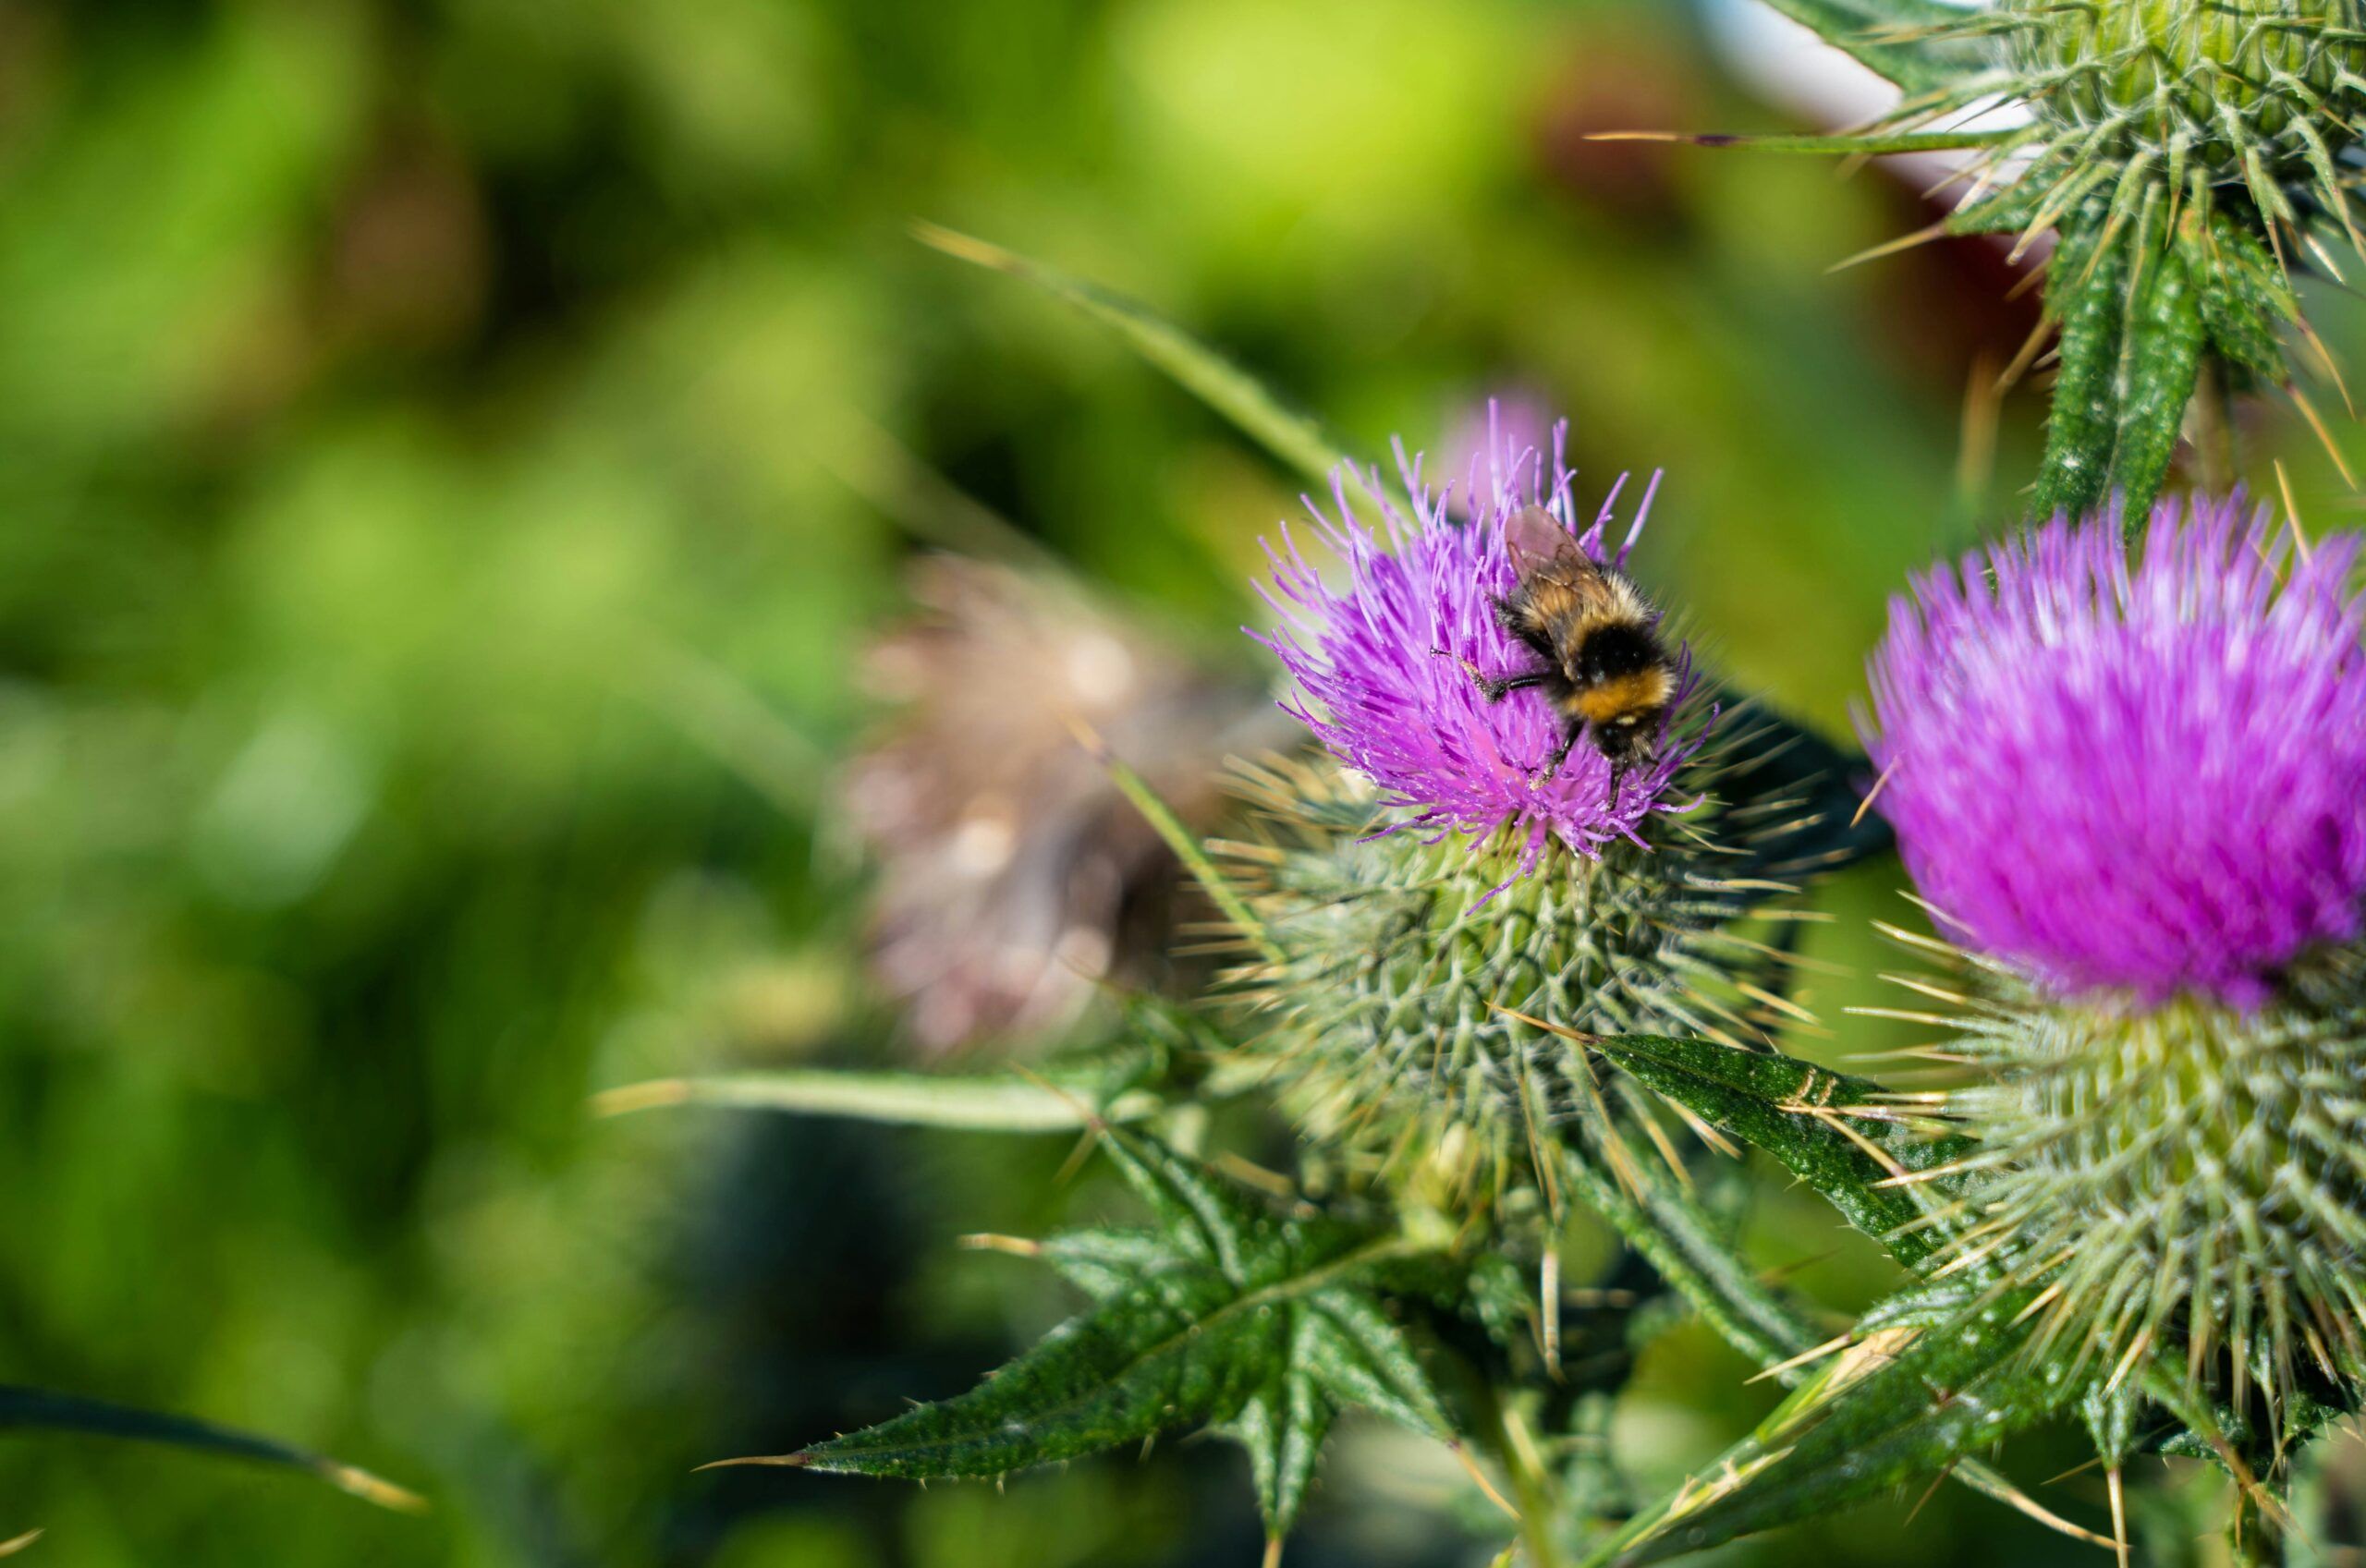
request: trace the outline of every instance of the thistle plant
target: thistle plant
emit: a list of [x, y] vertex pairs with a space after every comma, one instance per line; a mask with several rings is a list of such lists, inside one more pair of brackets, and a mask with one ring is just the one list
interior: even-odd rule
[[1909, 1017], [1948, 1034], [1927, 1052], [1960, 1081], [1912, 1092], [1810, 1071], [1630, 1054], [1629, 1069], [1782, 1160], [1888, 1248], [1915, 1281], [1860, 1321], [1816, 1378], [1749, 1439], [1613, 1540], [1594, 1561], [1653, 1561], [1931, 1476], [2037, 1423], [2082, 1419], [2109, 1480], [2114, 1544], [2128, 1554], [2124, 1468], [2140, 1453], [2211, 1456], [2238, 1483], [2245, 1561], [2275, 1561], [2282, 1490], [2298, 1442], [2359, 1404], [2366, 1279], [2366, 1186], [2361, 1186], [2360, 918], [2366, 889], [2366, 665], [2353, 539], [2307, 545], [2231, 500], [2152, 510], [2130, 556], [2117, 515], [2059, 521], [1928, 573], [1898, 602], [1872, 665], [1868, 741], [1879, 798], [1939, 935], [1893, 932], [1927, 959]]
[[[2032, 518], [2085, 513], [2117, 493], [2140, 515], [2166, 478], [2182, 431], [2191, 438], [2204, 481], [2222, 486], [2233, 478], [2227, 397], [2254, 388], [2284, 388], [2323, 433], [2316, 407], [2287, 369], [2284, 337], [2298, 336], [2324, 372], [2339, 374], [2303, 319], [2293, 276], [2311, 268], [2339, 279], [2342, 251], [2361, 258], [2356, 146], [2366, 119], [2366, 9], [2355, 0], [2009, 0], [1971, 11], [1924, 0], [1769, 0], [1901, 88], [1896, 111], [1860, 132], [1823, 138], [1713, 137], [1709, 141], [1848, 153], [1944, 149], [1973, 152], [1953, 215], [1915, 240], [1947, 235], [2010, 235], [2017, 257], [2050, 239], [2045, 318], [2057, 364], [2043, 464], [2030, 499]], [[2024, 110], [2027, 123], [1996, 131], [1963, 128], [1999, 101]]]
[[[615, 1107], [700, 1100], [1008, 1132], [1083, 1131], [1136, 1197], [1136, 1220], [973, 1244], [1049, 1265], [1081, 1295], [1079, 1313], [975, 1389], [760, 1463], [907, 1478], [988, 1477], [1200, 1428], [1238, 1443], [1278, 1561], [1335, 1422], [1358, 1407], [1447, 1445], [1508, 1519], [1503, 1562], [1576, 1568], [1657, 1562], [1948, 1477], [2129, 1561], [2128, 1465], [2152, 1453], [2213, 1460], [2231, 1478], [2244, 1560], [2275, 1562], [2298, 1447], [2366, 1398], [2366, 624], [2355, 537], [2309, 542], [2236, 499], [2150, 503], [2201, 368], [2265, 379], [2288, 289], [2280, 262], [2350, 200], [2333, 115], [2355, 87], [2346, 6], [2015, 4], [1970, 15], [1909, 0], [1782, 0], [1909, 88], [1902, 124], [1928, 124], [2009, 84], [2038, 111], [2031, 128], [1982, 140], [1998, 159], [1957, 224], [2059, 231], [2052, 291], [2064, 362], [2036, 526], [1921, 577], [1892, 605], [1858, 760], [1711, 677], [1673, 623], [1644, 626], [1669, 678], [1639, 743], [1596, 744], [1517, 673], [1545, 652], [1506, 605], [1539, 556], [1579, 576], [1623, 571], [1651, 500], [1581, 509], [1558, 433], [1549, 454], [1490, 437], [1443, 486], [1409, 458], [1384, 477], [1214, 354], [1134, 303], [959, 236], [931, 242], [1042, 286], [1104, 322], [1320, 487], [1310, 536], [1285, 530], [1272, 552], [1270, 649], [1306, 746], [1234, 763], [1235, 820], [1203, 838], [1085, 721], [1087, 752], [1197, 883], [1225, 975], [1203, 991], [1122, 996], [1110, 1028], [1007, 1074], [790, 1073], [625, 1090]], [[1891, 826], [1931, 930], [1892, 929], [1922, 959], [1908, 1019], [1938, 1030], [1935, 1083], [1884, 1083], [1790, 1056], [1795, 936], [1823, 873], [1884, 849]], [[1770, 1417], [1679, 1487], [1644, 1498], [1617, 1464], [1612, 1422], [1642, 1345], [1690, 1312], [1791, 1392]], [[1745, 1145], [1812, 1190], [1896, 1263], [1896, 1288], [1837, 1336], [1751, 1266], [1739, 1228]], [[2067, 1519], [1986, 1466], [1995, 1450], [2046, 1422], [2083, 1424], [2107, 1477], [2108, 1520]], [[1564, 1236], [1589, 1222], [1620, 1245], [1602, 1281], [1563, 1279]], [[1875, 137], [1884, 146], [1965, 140], [1926, 129]], [[1213, 1156], [1213, 1125], [1265, 1132]], [[2114, 485], [2118, 506], [2065, 511]]]
[[[295, 5], [0, 10], [0, 276], [9, 517], [0, 604], [0, 856], [16, 888], [7, 1131], [25, 1190], [84, 1156], [5, 1300], [18, 1356], [119, 1365], [120, 1331], [218, 1294], [238, 1315], [184, 1314], [219, 1383], [353, 1437], [374, 1423], [455, 1478], [463, 1515], [429, 1537], [290, 1561], [629, 1561], [598, 1493], [636, 1500], [665, 1562], [1219, 1562], [1404, 1568], [1367, 1521], [1323, 1544], [1322, 1497], [1435, 1508], [1426, 1563], [1632, 1568], [1955, 1486], [2116, 1557], [2194, 1568], [2323, 1568], [2360, 1554], [2297, 1550], [2309, 1451], [2366, 1404], [2366, 534], [2318, 537], [2242, 498], [2234, 400], [2278, 394], [2333, 446], [2303, 376], [2340, 381], [2302, 293], [2366, 262], [2366, 0], [1767, 0], [1896, 86], [1894, 107], [1838, 135], [1695, 138], [1805, 154], [1957, 153], [1943, 220], [1872, 252], [1966, 236], [2043, 278], [2043, 321], [2005, 374], [2049, 376], [2043, 461], [2013, 518], [1944, 513], [1886, 377], [1833, 373], [1847, 339], [1787, 321], [1782, 254], [1825, 208], [1734, 182], [1697, 214], [1657, 168], [1581, 167], [1567, 144], [1614, 100], [1671, 104], [1660, 51], [1559, 36], [1616, 9], [1621, 29], [1710, 3], [1361, 6], [1344, 51], [1331, 6], [961, 6], [917, 48], [889, 6]], [[1745, 497], [1717, 548], [1658, 552], [1657, 480], [1580, 478], [1543, 394], [1398, 443], [1385, 467], [1143, 305], [977, 240], [923, 226], [936, 249], [1026, 282], [1110, 331], [1260, 447], [1287, 488], [1193, 427], [1180, 462], [1139, 399], [1061, 419], [1044, 388], [1096, 360], [1064, 349], [988, 387], [972, 361], [1011, 317], [945, 330], [872, 241], [882, 206], [961, 172], [968, 209], [1031, 214], [1240, 309], [1372, 410], [1444, 406], [1405, 366], [1491, 367], [1508, 387], [1577, 383], [1634, 455], [1676, 448], [1668, 501]], [[578, 1161], [544, 1098], [590, 1063], [643, 1059], [717, 1020], [768, 1058], [757, 1070], [613, 1088], [603, 1112], [701, 1103], [1044, 1142], [1005, 1166], [765, 1148], [714, 1167], [735, 1222], [681, 1228], [671, 1205], [611, 1204], [648, 1163], [544, 1203], [521, 1184]], [[1173, 1437], [1229, 1465], [1233, 1511], [1181, 1552], [1142, 1550], [1143, 1526], [1213, 1510], [1087, 1499], [1050, 1527], [988, 1542], [971, 1508], [735, 1530], [758, 1483], [1011, 1481], [1051, 1465], [1160, 1464]], [[1749, 686], [1808, 618], [1854, 625], [1820, 568], [1884, 556], [1813, 517], [1854, 475], [1887, 540], [1962, 534], [1890, 602], [1852, 742], [1790, 716], [1847, 711], [1852, 692]], [[783, 1437], [740, 1495], [665, 1498], [575, 1442], [579, 1385], [606, 1381], [631, 1411]], [[254, 1460], [393, 1508], [419, 1499], [322, 1453], [194, 1419], [0, 1382], [0, 1427], [118, 1437]], [[1099, 515], [1143, 593], [1172, 563], [1220, 564], [1262, 632], [1170, 638], [1055, 558]], [[869, 638], [878, 723], [823, 789], [809, 736], [836, 733], [839, 633], [894, 536], [970, 551], [919, 561], [902, 628]], [[284, 1190], [298, 1206], [208, 1252], [152, 1248], [140, 1194], [240, 1154], [222, 1210]], [[853, 1202], [914, 1167], [917, 1200], [991, 1212], [953, 1291]], [[143, 1496], [137, 1528], [100, 1473], [67, 1480], [67, 1562], [116, 1562], [198, 1515]], [[867, 1365], [843, 1378], [729, 1312], [643, 1311], [661, 1280], [847, 1331]], [[566, 1272], [622, 1306], [471, 1347], [472, 1300]], [[1809, 935], [1868, 897], [1896, 915], [1888, 1007], [1835, 1008], [1849, 949]], [[927, 430], [1006, 504], [1076, 508], [1010, 527], [887, 427]], [[1637, 1436], [1721, 1420], [1726, 1446], [1670, 1485]], [[766, 1361], [696, 1401], [654, 1397], [710, 1363], [703, 1327]], [[781, 869], [829, 839], [867, 858], [860, 895]], [[1717, 1378], [1754, 1392], [1670, 1421], [1677, 1389]], [[929, 1353], [871, 1356], [880, 1327], [912, 1318]], [[1230, 555], [1308, 490], [1260, 566]], [[1735, 415], [1774, 415], [1739, 453], [1709, 450]], [[1728, 661], [1716, 605], [1767, 634]], [[2033, 435], [1966, 420], [1973, 458]], [[975, 1296], [1031, 1270], [1033, 1294], [980, 1314]], [[108, 1265], [179, 1276], [140, 1302]], [[641, 706], [712, 754], [685, 767]], [[136, 1047], [120, 1084], [95, 1070], [104, 1039]], [[1332, 359], [1306, 322], [1372, 334]], [[316, 1259], [282, 1290], [283, 1229]], [[275, 1096], [353, 1135], [262, 1114]], [[1338, 291], [1288, 321], [1292, 280]], [[1044, 461], [1051, 430], [1107, 444]], [[590, 1320], [635, 1338], [583, 1355]]]
[[2358, 541], [2331, 539], [2306, 555], [2235, 501], [2158, 506], [2132, 565], [2111, 518], [2053, 526], [1926, 576], [1896, 611], [1874, 664], [1875, 760], [1889, 772], [1885, 803], [1908, 863], [1944, 930], [1973, 956], [1960, 1052], [1982, 1069], [1945, 1107], [1981, 1143], [1958, 1163], [1942, 1275], [1994, 1262], [2000, 1289], [2037, 1291], [2029, 1355], [2116, 1391], [2151, 1386], [2175, 1409], [2226, 1409], [2230, 1425], [2256, 1424], [2272, 1465], [2287, 1458], [2287, 1431], [2313, 1425], [2326, 1402], [2353, 1403], [2366, 1361], [2366, 1192], [2358, 1161], [2366, 1144], [2366, 990], [2357, 942], [2366, 886], [2366, 614], [2349, 590]]
[[[1687, 1106], [1612, 1064], [1654, 1040], [1738, 1060], [1762, 1051], [1787, 1015], [1791, 919], [1811, 877], [1883, 845], [1886, 832], [1854, 810], [1847, 758], [1762, 706], [1714, 689], [1667, 627], [1671, 697], [1616, 765], [1532, 691], [1486, 692], [1472, 669], [1501, 672], [1526, 655], [1497, 602], [1516, 587], [1509, 520], [1538, 507], [1599, 567], [1623, 569], [1650, 500], [1611, 545], [1625, 482], [1584, 522], [1562, 451], [1511, 450], [1497, 429], [1460, 484], [1431, 489], [1407, 459], [1395, 492], [1374, 469], [1333, 459], [1330, 514], [1315, 520], [1340, 586], [1286, 541], [1267, 590], [1286, 624], [1266, 640], [1294, 685], [1281, 703], [1322, 749], [1241, 762], [1234, 779], [1248, 812], [1234, 832], [1204, 845], [1127, 762], [1083, 725], [1104, 767], [1203, 886], [1236, 968], [1205, 996], [1129, 998], [1116, 1038], [1008, 1075], [799, 1073], [620, 1090], [612, 1109], [701, 1100], [1015, 1131], [1087, 1129], [1148, 1211], [1148, 1222], [980, 1243], [1049, 1264], [1085, 1295], [1082, 1312], [976, 1390], [762, 1463], [895, 1477], [992, 1477], [1199, 1426], [1239, 1443], [1278, 1557], [1335, 1420], [1356, 1405], [1454, 1447], [1539, 1563], [1560, 1563], [1632, 1501], [1601, 1437], [1639, 1346], [1688, 1304], [1759, 1364], [1779, 1363], [1812, 1342], [1804, 1318], [1738, 1254], [1730, 1182], [1699, 1190], [1689, 1167], [1731, 1142]], [[1286, 1168], [1246, 1185], [1193, 1149], [1207, 1106], [1247, 1100], [1270, 1105], [1291, 1129]], [[1627, 1244], [1642, 1277], [1610, 1299], [1560, 1279], [1561, 1231], [1584, 1210]], [[1253, 430], [1276, 434], [1270, 404], [1234, 398], [1226, 407]], [[1216, 362], [1191, 348], [1195, 383], [1220, 380]], [[1079, 295], [1096, 310], [1140, 325], [1104, 296]]]

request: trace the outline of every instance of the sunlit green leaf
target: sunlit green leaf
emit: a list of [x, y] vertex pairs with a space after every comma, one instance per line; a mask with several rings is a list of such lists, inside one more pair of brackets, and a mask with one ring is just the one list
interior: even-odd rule
[[1043, 1261], [1094, 1301], [1104, 1301], [1118, 1295], [1155, 1270], [1174, 1264], [1175, 1246], [1159, 1232], [1146, 1228], [1107, 1226], [1074, 1229], [1036, 1242], [1007, 1244], [1004, 1238], [980, 1238]]
[[1949, 33], [1963, 25], [1963, 13], [1930, 0], [1765, 0], [1774, 9], [1814, 30], [1826, 41], [1911, 94], [1956, 87], [1989, 64], [1978, 44]]
[[1744, 1440], [1588, 1559], [1588, 1564], [1652, 1562], [1683, 1555], [1856, 1503], [1909, 1484], [1928, 1484], [1982, 1451], [2056, 1414], [2075, 1399], [2080, 1388], [2021, 1354], [2033, 1328], [2021, 1315], [2033, 1292], [2002, 1291], [1932, 1329], [1894, 1331], [1857, 1341]]

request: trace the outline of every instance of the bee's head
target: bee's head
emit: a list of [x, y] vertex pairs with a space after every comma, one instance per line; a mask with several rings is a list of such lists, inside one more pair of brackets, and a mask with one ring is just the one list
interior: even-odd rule
[[1647, 759], [1652, 753], [1656, 725], [1650, 722], [1655, 715], [1640, 712], [1628, 712], [1592, 724], [1592, 737], [1596, 748], [1615, 764], [1622, 767]]

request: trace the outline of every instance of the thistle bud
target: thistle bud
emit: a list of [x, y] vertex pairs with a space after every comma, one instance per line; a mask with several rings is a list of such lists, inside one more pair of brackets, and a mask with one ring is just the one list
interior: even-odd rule
[[[2046, 453], [2031, 505], [2034, 521], [2085, 515], [2116, 492], [2144, 506], [2165, 482], [2198, 391], [2211, 392], [2213, 413], [2192, 426], [2201, 474], [2232, 469], [2218, 395], [2282, 386], [2314, 418], [2287, 369], [2281, 341], [2287, 329], [2306, 331], [2289, 268], [2333, 263], [2335, 242], [2365, 256], [2353, 159], [2366, 96], [2366, 4], [2360, 0], [2004, 0], [1985, 8], [1921, 6], [1916, 22], [1877, 23], [1859, 6], [1784, 6], [1905, 90], [1896, 112], [1868, 131], [1825, 139], [1835, 153], [1956, 151], [1971, 153], [1959, 208], [1932, 233], [2011, 235], [2016, 259], [2051, 235], [2044, 311], [2058, 338]], [[2025, 110], [2027, 123], [1992, 129], [1967, 124], [1997, 104]]]
[[2240, 182], [2254, 157], [2274, 172], [2305, 164], [2314, 152], [2336, 154], [2355, 139], [2350, 116], [2366, 89], [2366, 56], [2357, 0], [2110, 0], [2069, 6], [2058, 0], [2006, 0], [2007, 61], [2034, 111], [2061, 135], [2096, 134], [2123, 152], [2148, 150], [2200, 165], [2214, 178]]

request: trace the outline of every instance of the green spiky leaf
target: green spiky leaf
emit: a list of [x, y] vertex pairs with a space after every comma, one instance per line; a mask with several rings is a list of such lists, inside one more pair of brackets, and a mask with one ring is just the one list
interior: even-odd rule
[[1614, 1228], [1726, 1341], [1762, 1366], [1786, 1360], [1813, 1343], [1814, 1337], [1799, 1315], [1761, 1280], [1738, 1249], [1736, 1238], [1672, 1178], [1645, 1161], [1621, 1161], [1616, 1179], [1607, 1173], [1613, 1162], [1596, 1151], [1573, 1152], [1562, 1166], [1582, 1201]]
[[1025, 280], [1111, 328], [1140, 356], [1306, 479], [1325, 486], [1343, 466], [1360, 487], [1367, 470], [1311, 417], [1293, 408], [1246, 371], [1139, 301], [982, 240], [932, 225], [920, 224], [913, 230], [921, 241], [951, 256]]
[[1959, 35], [1965, 19], [1962, 12], [1929, 0], [1765, 0], [1774, 9], [1809, 29], [1910, 94], [1954, 89], [1986, 69], [1989, 62], [1982, 48]]
[[[1311, 1357], [1292, 1359], [1280, 1374], [1256, 1392], [1219, 1430], [1247, 1451], [1261, 1513], [1271, 1539], [1279, 1539], [1290, 1531], [1313, 1480], [1322, 1447], [1336, 1417], [1337, 1406], [1313, 1372]], [[1309, 1317], [1294, 1321], [1293, 1332], [1306, 1331]]]
[[425, 1504], [417, 1495], [360, 1469], [275, 1440], [192, 1418], [25, 1387], [0, 1385], [0, 1429], [36, 1429], [75, 1432], [209, 1452], [303, 1471], [353, 1495], [382, 1506], [411, 1511], [423, 1509]]
[[2130, 1449], [2149, 1448], [2164, 1454], [2205, 1460], [2233, 1478], [2238, 1473], [2230, 1459], [2240, 1463], [2240, 1478], [2280, 1497], [2287, 1495], [2293, 1477], [2285, 1463], [2295, 1451], [2345, 1418], [2348, 1413], [2303, 1392], [2289, 1396], [2279, 1413], [2278, 1433], [2264, 1432], [2222, 1401], [2199, 1396], [2176, 1375], [2171, 1357], [2164, 1356], [2132, 1380], [2118, 1397], [2140, 1413], [2156, 1407], [2173, 1417], [2173, 1424], [2143, 1444], [2129, 1444]]
[[[1174, 1246], [1161, 1232], [1144, 1227], [1104, 1226], [1075, 1229], [1010, 1248], [1044, 1262], [1094, 1302], [1106, 1301], [1124, 1293], [1155, 1270], [1171, 1265], [1176, 1259]], [[973, 1245], [1009, 1246], [1001, 1238], [972, 1238]]]
[[2080, 1392], [2022, 1355], [2031, 1325], [2015, 1321], [2032, 1293], [1996, 1293], [1898, 1347], [1880, 1340], [1861, 1342], [1789, 1399], [1757, 1431], [1588, 1560], [1589, 1564], [1640, 1564], [1669, 1559], [1829, 1512], [1910, 1484], [1929, 1482], [1992, 1445], [2059, 1412]]
[[2027, 130], [2016, 128], [2003, 130], [1901, 131], [1860, 133], [1743, 133], [1628, 131], [1595, 134], [1590, 140], [1601, 141], [1660, 141], [1706, 148], [1827, 156], [1868, 156], [1962, 151], [2002, 151], [2028, 139]]
[[[1977, 1147], [1970, 1140], [1896, 1115], [1894, 1100], [1873, 1081], [1831, 1072], [1780, 1055], [1739, 1051], [1715, 1042], [1625, 1036], [1589, 1042], [1637, 1078], [1724, 1132], [1768, 1150], [1910, 1267], [1929, 1259], [1945, 1237], [1925, 1220], [1925, 1202], [1953, 1196], [1955, 1185], [1941, 1174], [1928, 1183], [1889, 1185], [1901, 1173], [1935, 1173]], [[1793, 1361], [1781, 1379], [1828, 1389], [1795, 1363], [1813, 1336], [1755, 1275], [1718, 1229], [1678, 1190], [1638, 1167], [1641, 1194], [1574, 1172], [1586, 1197], [1730, 1344], [1762, 1362]], [[1977, 1304], [1983, 1279], [1912, 1286], [1864, 1314], [1860, 1335], [1917, 1331], [1945, 1326]], [[2005, 1479], [1975, 1459], [1959, 1455], [1950, 1463], [1954, 1477], [1984, 1495], [2046, 1518]]]
[[1766, 1151], [1827, 1198], [1857, 1228], [1882, 1243], [1908, 1267], [1919, 1266], [1944, 1242], [1944, 1234], [1927, 1224], [1930, 1187], [1894, 1180], [1910, 1173], [1933, 1171], [1962, 1157], [1973, 1146], [1961, 1136], [1935, 1136], [1926, 1122], [1901, 1114], [1895, 1098], [1872, 1080], [1835, 1073], [1781, 1054], [1743, 1052], [1714, 1042], [1653, 1036], [1602, 1038], [1592, 1046], [1636, 1078], [1726, 1134]]
[[1383, 1307], [1381, 1294], [1424, 1254], [1399, 1235], [1355, 1224], [1245, 1188], [1160, 1142], [1105, 1127], [1106, 1148], [1128, 1183], [1153, 1210], [1153, 1227], [1071, 1233], [1033, 1249], [1094, 1296], [1094, 1304], [974, 1390], [777, 1461], [826, 1471], [904, 1477], [988, 1477], [1136, 1443], [1179, 1426], [1212, 1426], [1246, 1445], [1269, 1524], [1277, 1535], [1288, 1527], [1305, 1493], [1323, 1438], [1342, 1407], [1360, 1405], [1440, 1440], [1453, 1440], [1453, 1427], [1409, 1340]]

